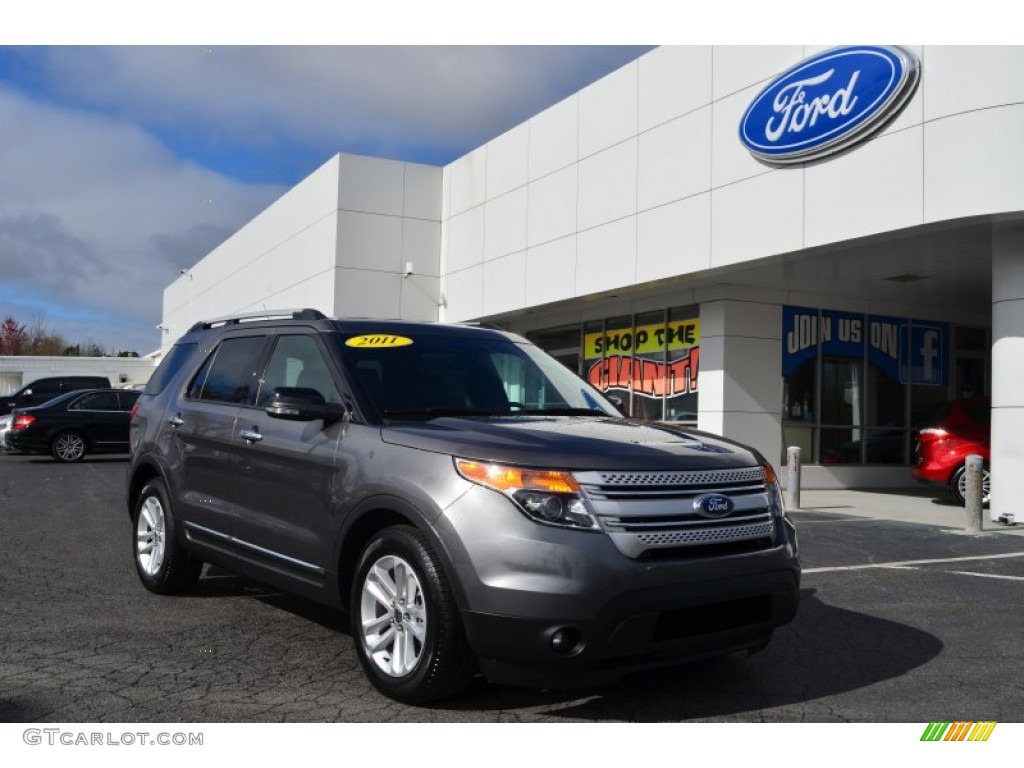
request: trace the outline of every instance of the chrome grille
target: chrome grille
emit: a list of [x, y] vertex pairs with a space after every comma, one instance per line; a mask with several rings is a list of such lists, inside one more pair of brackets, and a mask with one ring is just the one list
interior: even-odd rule
[[725, 485], [734, 483], [765, 482], [765, 475], [763, 467], [754, 468], [677, 472], [649, 472], [615, 473], [602, 472], [586, 473], [588, 477], [593, 476], [601, 486], [700, 486]]
[[[650, 550], [748, 542], [757, 547], [759, 539], [768, 547], [775, 538], [775, 523], [772, 510], [773, 496], [767, 484], [764, 467], [731, 469], [669, 472], [575, 472], [575, 477], [605, 530], [623, 554], [636, 559]], [[733, 505], [732, 511], [723, 518], [710, 518], [699, 513], [697, 499], [710, 494], [728, 497]], [[683, 549], [678, 556], [686, 557]]]

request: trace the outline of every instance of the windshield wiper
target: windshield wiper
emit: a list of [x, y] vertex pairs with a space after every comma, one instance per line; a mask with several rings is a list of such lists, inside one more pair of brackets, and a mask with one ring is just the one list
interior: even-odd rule
[[477, 408], [449, 406], [438, 406], [429, 408], [413, 409], [386, 409], [382, 412], [385, 418], [425, 418], [429, 419], [443, 417], [456, 417], [460, 416], [479, 417], [491, 417], [509, 415], [505, 412], [498, 412]]
[[595, 415], [609, 417], [613, 416], [602, 409], [596, 408], [567, 407], [555, 407], [535, 409], [525, 409], [512, 411], [510, 415], [545, 415], [558, 416]]

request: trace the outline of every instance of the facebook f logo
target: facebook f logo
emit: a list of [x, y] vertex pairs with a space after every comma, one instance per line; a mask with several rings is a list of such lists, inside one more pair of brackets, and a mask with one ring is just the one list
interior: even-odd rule
[[946, 383], [948, 363], [946, 350], [948, 325], [944, 323], [928, 324], [914, 323], [911, 335], [911, 383], [941, 386]]
[[923, 362], [923, 379], [928, 382], [932, 382], [934, 378], [935, 362], [940, 353], [936, 345], [939, 335], [939, 331], [932, 329], [926, 329], [923, 335], [923, 345], [919, 352]]

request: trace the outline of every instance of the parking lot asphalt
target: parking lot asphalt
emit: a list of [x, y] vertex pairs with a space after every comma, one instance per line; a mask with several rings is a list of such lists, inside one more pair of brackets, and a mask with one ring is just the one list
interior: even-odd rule
[[[367, 684], [353, 651], [342, 614], [209, 567], [196, 589], [185, 597], [152, 596], [138, 582], [131, 556], [133, 537], [123, 500], [124, 458], [89, 458], [78, 464], [60, 465], [45, 457], [0, 454], [0, 720], [8, 722], [173, 722], [556, 721], [919, 722], [958, 720], [1019, 721], [1024, 710], [1024, 676], [1019, 673], [1024, 634], [1024, 525], [966, 536], [953, 525], [915, 520], [902, 496], [891, 499], [895, 519], [886, 519], [884, 498], [858, 504], [856, 492], [805, 492], [802, 510], [790, 513], [799, 530], [804, 576], [797, 620], [779, 629], [765, 652], [634, 676], [613, 686], [576, 690], [533, 690], [476, 683], [464, 697], [425, 708], [408, 707], [381, 697]], [[934, 502], [918, 493], [922, 510]]]

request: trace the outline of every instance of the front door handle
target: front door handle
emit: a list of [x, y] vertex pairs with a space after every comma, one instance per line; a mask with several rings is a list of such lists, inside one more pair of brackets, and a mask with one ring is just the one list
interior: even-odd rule
[[250, 445], [263, 439], [263, 436], [258, 431], [252, 430], [243, 430], [245, 429], [239, 431], [239, 435], [250, 444]]
[[180, 416], [180, 414], [176, 414], [168, 419], [168, 423], [173, 427], [178, 427], [184, 425], [184, 420]]

